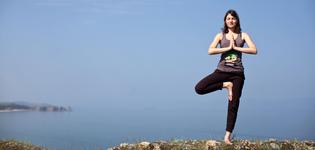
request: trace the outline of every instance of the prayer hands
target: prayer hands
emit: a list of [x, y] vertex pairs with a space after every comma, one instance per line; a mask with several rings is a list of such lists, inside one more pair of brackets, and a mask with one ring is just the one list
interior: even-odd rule
[[235, 40], [233, 36], [231, 36], [230, 40], [230, 44], [229, 48], [230, 50], [235, 48], [233, 47], [236, 47], [235, 42]]

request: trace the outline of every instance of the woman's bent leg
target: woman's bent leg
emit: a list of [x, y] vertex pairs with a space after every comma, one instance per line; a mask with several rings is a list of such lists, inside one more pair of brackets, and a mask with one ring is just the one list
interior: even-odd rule
[[196, 93], [197, 93], [201, 95], [205, 94], [218, 90], [222, 90], [224, 80], [226, 80], [228, 76], [227, 74], [221, 73], [217, 71], [216, 71], [211, 74], [207, 76], [198, 82], [195, 88]]

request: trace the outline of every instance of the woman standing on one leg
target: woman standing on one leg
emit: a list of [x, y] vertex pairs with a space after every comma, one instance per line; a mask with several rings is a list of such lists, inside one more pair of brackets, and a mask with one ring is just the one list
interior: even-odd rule
[[[257, 54], [256, 46], [255, 45], [247, 33], [241, 32], [240, 22], [239, 17], [235, 10], [230, 10], [226, 12], [224, 19], [224, 27], [221, 33], [218, 33], [215, 37], [209, 48], [208, 53], [211, 55], [217, 54], [221, 54], [221, 58], [219, 62], [216, 70], [211, 74], [202, 79], [196, 86], [195, 89], [198, 94], [206, 94], [217, 90], [221, 90], [222, 88], [226, 88], [228, 92], [228, 108], [226, 129], [226, 133], [224, 139], [225, 143], [232, 144], [230, 137], [235, 125], [239, 104], [240, 99], [245, 78], [244, 72], [244, 68], [242, 64], [242, 53]], [[249, 47], [243, 48], [245, 42]], [[218, 44], [220, 44], [220, 48], [216, 48]]]

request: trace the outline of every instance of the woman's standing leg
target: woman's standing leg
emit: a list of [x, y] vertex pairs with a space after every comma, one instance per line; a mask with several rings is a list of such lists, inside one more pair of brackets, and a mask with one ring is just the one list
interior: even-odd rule
[[232, 101], [228, 101], [228, 108], [227, 119], [226, 130], [226, 134], [224, 139], [226, 143], [229, 143], [230, 141], [230, 134], [232, 133], [235, 126], [236, 121], [237, 117], [237, 114], [239, 106], [240, 98], [241, 96], [244, 83], [244, 78], [237, 76], [236, 77], [232, 77], [232, 84], [233, 82], [232, 93], [233, 91]]

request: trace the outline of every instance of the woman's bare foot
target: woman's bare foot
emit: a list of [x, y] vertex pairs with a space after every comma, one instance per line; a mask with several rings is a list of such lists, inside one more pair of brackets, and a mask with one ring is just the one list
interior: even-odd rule
[[232, 92], [233, 84], [232, 82], [223, 82], [223, 88], [226, 88], [228, 91], [228, 98], [231, 102], [232, 100], [232, 94], [233, 96]]
[[231, 133], [232, 132], [226, 131], [225, 137], [224, 138], [224, 142], [229, 145], [232, 145], [233, 144], [230, 139]]

